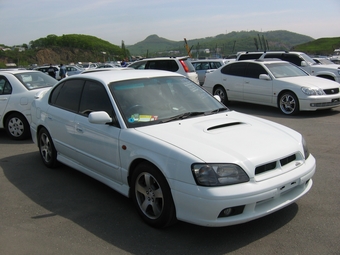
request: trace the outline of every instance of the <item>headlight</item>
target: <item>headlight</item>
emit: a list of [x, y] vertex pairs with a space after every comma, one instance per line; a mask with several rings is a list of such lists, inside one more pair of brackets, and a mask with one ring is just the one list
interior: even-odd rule
[[306, 139], [302, 138], [302, 141], [304, 153], [305, 159], [307, 159], [309, 157], [310, 153], [305, 140]]
[[197, 184], [201, 186], [218, 186], [231, 185], [250, 181], [249, 180], [249, 177], [242, 168], [237, 165], [233, 164], [192, 164], [192, 172]]
[[301, 89], [304, 94], [309, 95], [325, 95], [324, 91], [322, 89], [318, 88], [302, 87]]

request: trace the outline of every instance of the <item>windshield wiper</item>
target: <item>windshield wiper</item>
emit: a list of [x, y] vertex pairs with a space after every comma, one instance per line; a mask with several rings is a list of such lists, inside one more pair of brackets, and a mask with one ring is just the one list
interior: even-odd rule
[[226, 107], [221, 107], [223, 108], [219, 108], [210, 112], [205, 112], [205, 115], [215, 114], [220, 112], [230, 110]]
[[162, 120], [161, 123], [172, 122], [170, 121], [181, 120], [189, 117], [201, 115], [205, 115], [205, 112], [186, 112], [169, 118], [167, 119]]

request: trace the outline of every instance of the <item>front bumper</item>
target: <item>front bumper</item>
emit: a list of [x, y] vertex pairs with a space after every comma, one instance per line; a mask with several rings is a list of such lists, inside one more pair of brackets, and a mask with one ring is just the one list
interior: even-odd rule
[[[258, 182], [254, 181], [242, 184], [219, 187], [202, 187], [185, 184], [173, 183], [172, 187], [175, 187], [172, 192], [176, 208], [177, 219], [187, 222], [202, 226], [219, 227], [238, 224], [250, 221], [267, 215], [285, 207], [291, 204], [304, 195], [311, 189], [313, 182], [311, 178], [315, 174], [315, 157], [311, 156], [306, 160], [304, 165], [290, 172], [264, 181]], [[241, 208], [241, 212], [236, 215], [225, 217], [219, 217], [220, 213], [228, 208]]]

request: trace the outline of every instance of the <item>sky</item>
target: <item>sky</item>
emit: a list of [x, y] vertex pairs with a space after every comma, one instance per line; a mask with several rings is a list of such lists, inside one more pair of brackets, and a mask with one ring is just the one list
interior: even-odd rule
[[253, 30], [261, 32], [284, 30], [309, 36], [315, 39], [328, 37], [340, 37], [340, 0], [203, 0], [83, 0], [0, 0], [0, 43], [9, 46], [27, 44], [31, 41], [46, 37], [47, 35], [80, 34], [94, 36], [119, 46], [124, 42], [125, 45], [132, 45], [143, 40], [150, 35], [156, 35], [169, 40], [176, 41], [196, 39], [225, 34], [235, 31], [249, 31]]

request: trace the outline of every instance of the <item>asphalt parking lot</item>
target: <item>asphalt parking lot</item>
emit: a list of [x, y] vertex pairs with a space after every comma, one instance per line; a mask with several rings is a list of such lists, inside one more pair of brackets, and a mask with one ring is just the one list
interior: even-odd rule
[[262, 106], [239, 103], [233, 103], [230, 108], [281, 123], [298, 131], [304, 135], [310, 150], [317, 160], [317, 171], [313, 179], [314, 184], [310, 192], [295, 203], [271, 215], [241, 225], [219, 228], [206, 228], [180, 222], [169, 228], [158, 230], [145, 225], [139, 218], [130, 200], [100, 183], [66, 166], [52, 170], [45, 167], [40, 159], [37, 147], [30, 141], [12, 141], [6, 135], [4, 129], [0, 131], [0, 254], [133, 254], [157, 255], [162, 254], [314, 254], [340, 254], [340, 220], [339, 216], [340, 206], [340, 144], [340, 108], [317, 112], [305, 112], [293, 117], [283, 116], [278, 109]]

